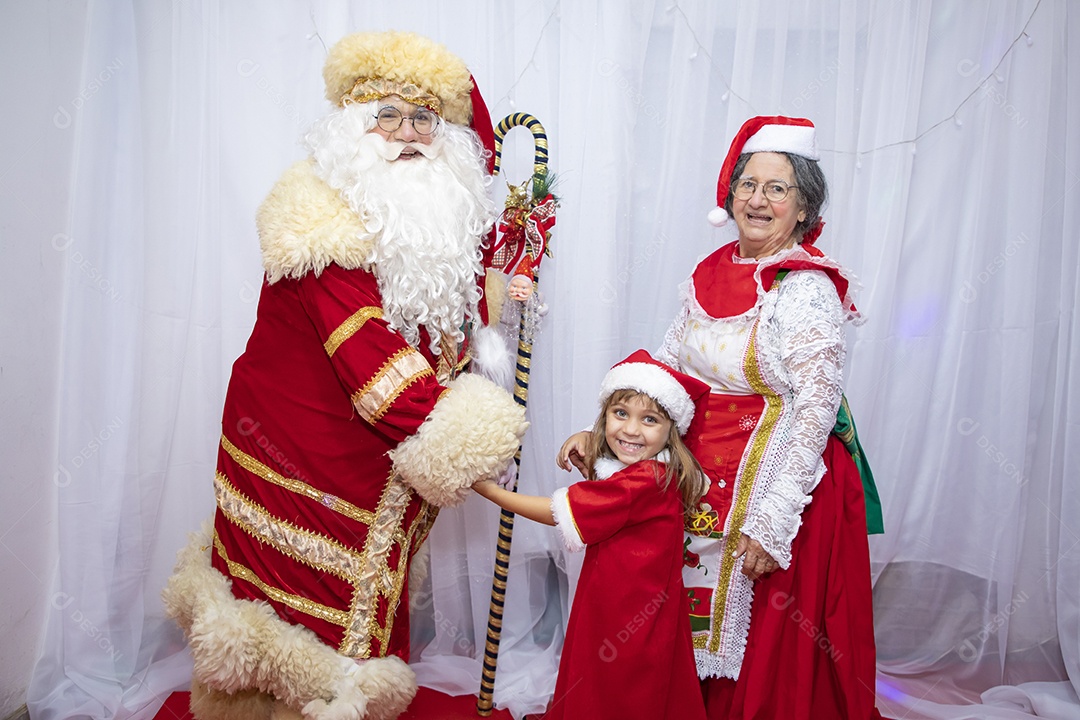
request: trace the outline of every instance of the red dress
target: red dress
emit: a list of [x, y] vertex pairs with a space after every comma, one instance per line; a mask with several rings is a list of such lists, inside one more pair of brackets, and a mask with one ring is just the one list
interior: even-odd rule
[[[880, 717], [875, 708], [875, 658], [867, 529], [862, 484], [852, 460], [832, 431], [840, 402], [845, 351], [843, 324], [859, 317], [851, 301], [847, 272], [811, 247], [798, 246], [761, 260], [738, 258], [733, 242], [700, 262], [685, 290], [683, 308], [669, 332], [659, 357], [712, 387], [703, 432], [688, 443], [713, 482], [688, 528], [684, 582], [691, 600], [692, 638], [710, 720], [869, 720]], [[779, 564], [780, 569], [754, 582], [744, 576], [732, 554], [742, 533], [758, 541]]]
[[683, 519], [681, 496], [674, 482], [663, 491], [656, 478], [663, 478], [666, 466], [651, 459], [634, 464], [602, 480], [577, 483], [555, 495], [556, 517], [564, 536], [588, 545], [568, 625], [555, 691], [547, 717], [552, 720], [648, 718], [652, 720], [704, 720], [705, 715], [692, 652], [687, 604], [681, 579]]

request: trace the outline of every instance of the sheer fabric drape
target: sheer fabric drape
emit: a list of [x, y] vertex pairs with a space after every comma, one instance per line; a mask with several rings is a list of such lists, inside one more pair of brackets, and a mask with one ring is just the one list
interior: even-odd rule
[[[1080, 710], [1080, 528], [1078, 387], [1078, 126], [1079, 14], [1064, 0], [1020, 0], [959, 6], [948, 2], [537, 2], [275, 5], [197, 1], [182, 3], [91, 2], [84, 6], [57, 5], [52, 31], [59, 65], [79, 68], [78, 83], [55, 89], [57, 130], [72, 134], [69, 208], [42, 208], [44, 244], [82, 260], [65, 263], [63, 318], [26, 319], [57, 328], [63, 349], [56, 431], [60, 557], [44, 644], [28, 700], [34, 718], [150, 717], [171, 690], [185, 685], [189, 666], [182, 639], [163, 618], [158, 594], [184, 539], [213, 509], [211, 485], [223, 397], [232, 360], [241, 352], [253, 321], [261, 272], [253, 220], [255, 208], [280, 172], [303, 153], [296, 139], [326, 108], [319, 76], [326, 46], [352, 30], [415, 30], [442, 41], [468, 61], [496, 119], [521, 109], [545, 123], [563, 204], [540, 278], [549, 311], [534, 347], [521, 491], [544, 495], [572, 480], [553, 466], [561, 439], [592, 422], [598, 383], [609, 365], [637, 347], [657, 348], [678, 304], [676, 289], [698, 259], [733, 236], [705, 222], [728, 141], [746, 116], [789, 113], [814, 119], [832, 196], [820, 248], [858, 273], [866, 287], [857, 304], [869, 321], [849, 336], [847, 393], [881, 492], [887, 534], [872, 539], [881, 710], [888, 716], [948, 718], [1076, 717]], [[433, 532], [427, 590], [417, 598], [414, 663], [422, 683], [458, 694], [477, 691], [486, 627], [498, 512], [477, 498], [441, 514]], [[551, 692], [579, 558], [564, 555], [549, 528], [517, 521], [495, 700], [518, 715], [542, 710]], [[520, 183], [531, 165], [531, 141], [523, 129], [507, 136], [505, 179]], [[48, 68], [24, 68], [39, 83], [50, 83]]]

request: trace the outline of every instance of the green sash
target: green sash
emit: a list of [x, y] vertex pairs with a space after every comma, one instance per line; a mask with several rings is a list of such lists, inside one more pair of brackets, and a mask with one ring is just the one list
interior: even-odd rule
[[884, 534], [882, 511], [878, 493], [871, 469], [860, 444], [855, 424], [846, 397], [842, 396], [836, 422], [832, 431], [842, 442], [854, 461], [863, 485], [867, 520], [868, 534]]
[[[856, 427], [846, 397], [842, 395], [840, 407], [837, 414], [836, 422], [831, 432], [839, 438], [853, 459], [863, 484], [867, 521], [868, 534], [884, 534], [881, 504], [871, 469], [859, 441]], [[775, 283], [779, 283], [788, 273], [789, 269], [782, 269], [777, 272]]]

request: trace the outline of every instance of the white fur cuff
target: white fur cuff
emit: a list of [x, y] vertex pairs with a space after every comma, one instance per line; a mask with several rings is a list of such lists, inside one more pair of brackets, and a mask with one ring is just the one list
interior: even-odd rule
[[551, 509], [561, 538], [566, 549], [571, 552], [581, 552], [586, 548], [586, 544], [581, 537], [574, 521], [568, 498], [568, 488], [559, 488], [552, 494]]
[[471, 485], [480, 480], [497, 478], [515, 454], [527, 427], [524, 408], [516, 403], [511, 395], [490, 381], [475, 375], [465, 374], [449, 384], [450, 391], [441, 398], [415, 435], [402, 442], [391, 454], [395, 472], [427, 501], [441, 507], [459, 505], [469, 495]]

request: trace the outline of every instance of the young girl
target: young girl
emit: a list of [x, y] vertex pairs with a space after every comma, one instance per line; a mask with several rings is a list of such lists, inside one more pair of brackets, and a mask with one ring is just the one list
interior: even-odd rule
[[473, 486], [476, 491], [501, 507], [535, 521], [557, 526], [568, 549], [586, 553], [570, 616], [554, 696], [546, 718], [554, 720], [613, 718], [705, 720], [704, 707], [694, 663], [687, 603], [682, 583], [684, 514], [695, 507], [707, 487], [704, 474], [682, 440], [695, 415], [695, 406], [704, 407], [708, 386], [652, 359], [641, 349], [611, 369], [602, 383], [600, 398], [602, 410], [594, 426], [586, 462], [591, 480], [557, 490], [551, 498], [520, 495], [487, 481]]

